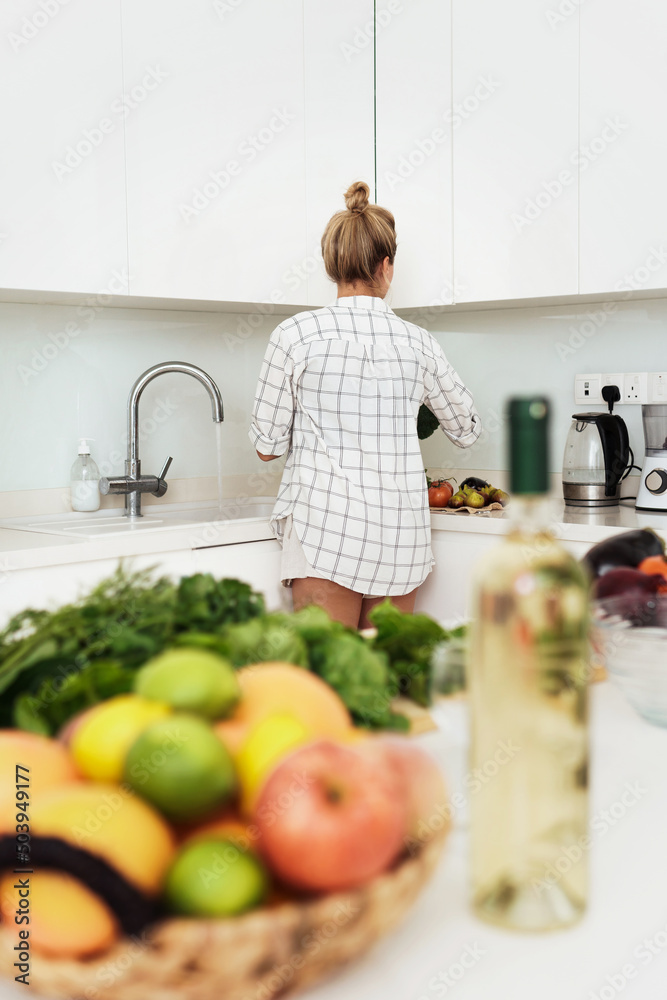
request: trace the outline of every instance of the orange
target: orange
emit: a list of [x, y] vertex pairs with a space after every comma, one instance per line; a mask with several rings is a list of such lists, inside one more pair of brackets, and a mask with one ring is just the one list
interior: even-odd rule
[[[29, 875], [30, 924], [24, 928], [29, 930], [29, 948], [57, 957], [78, 959], [108, 949], [119, 935], [119, 929], [115, 916], [104, 901], [77, 879], [66, 873], [42, 869]], [[7, 922], [12, 924], [16, 944], [20, 945], [18, 934], [22, 927], [14, 925], [14, 916], [19, 903], [20, 886], [18, 881], [26, 876], [7, 874], [0, 881], [0, 911]]]
[[35, 800], [33, 807], [31, 833], [39, 836], [60, 838], [104, 859], [134, 885], [148, 894], [159, 893], [165, 872], [172, 860], [175, 848], [174, 836], [166, 822], [155, 810], [136, 795], [126, 786], [89, 782], [78, 782], [52, 789]]
[[664, 583], [660, 584], [659, 591], [663, 592], [667, 591], [667, 561], [663, 555], [655, 555], [646, 558], [639, 564], [638, 569], [642, 572], [648, 575], [661, 575], [664, 579]]
[[[0, 773], [2, 777], [0, 784], [0, 831], [15, 831], [16, 826], [17, 798], [23, 799], [27, 793], [30, 803], [36, 803], [48, 789], [77, 780], [78, 776], [74, 765], [66, 748], [59, 742], [44, 736], [20, 730], [0, 730]], [[18, 785], [29, 784], [27, 789], [16, 789], [16, 768], [19, 764], [28, 767], [30, 771], [18, 770]], [[29, 805], [28, 813], [32, 812]]]
[[306, 669], [282, 662], [267, 662], [241, 668], [237, 675], [241, 690], [241, 700], [231, 717], [215, 724], [215, 731], [235, 757], [253, 728], [267, 717], [286, 713], [300, 720], [315, 737], [343, 738], [353, 726], [348, 710], [336, 692], [320, 678]]

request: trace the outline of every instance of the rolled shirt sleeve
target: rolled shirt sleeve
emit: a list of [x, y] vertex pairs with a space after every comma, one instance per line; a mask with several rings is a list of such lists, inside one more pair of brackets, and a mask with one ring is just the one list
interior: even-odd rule
[[443, 431], [452, 442], [462, 448], [470, 447], [478, 438], [481, 432], [481, 421], [474, 404], [472, 396], [457, 373], [449, 363], [436, 341], [433, 340], [433, 357], [428, 359], [424, 382], [426, 393], [423, 400], [437, 418]]
[[290, 445], [294, 411], [292, 384], [293, 364], [288, 350], [282, 341], [282, 328], [278, 327], [271, 336], [261, 369], [256, 391], [249, 436], [257, 451], [264, 455], [279, 456], [286, 452]]

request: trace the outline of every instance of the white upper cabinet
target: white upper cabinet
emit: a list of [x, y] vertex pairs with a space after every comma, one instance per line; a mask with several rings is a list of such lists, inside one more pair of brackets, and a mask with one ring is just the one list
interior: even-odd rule
[[580, 292], [593, 293], [667, 287], [667, 131], [663, 122], [667, 100], [667, 61], [664, 54], [667, 35], [667, 4], [649, 0], [587, 0], [581, 9], [581, 237]]
[[378, 0], [376, 95], [377, 202], [392, 211], [396, 220], [398, 244], [393, 285], [390, 301], [395, 308], [451, 303], [453, 298], [452, 233], [452, 120], [451, 59], [451, 0]]
[[150, 85], [150, 90], [126, 119], [130, 291], [138, 295], [253, 302], [292, 301], [286, 281], [289, 271], [307, 256], [305, 186], [302, 0], [122, 0], [125, 90]]
[[[345, 208], [343, 196], [350, 184], [357, 180], [366, 181], [374, 198], [374, 0], [341, 0], [326, 3], [304, 0], [304, 51], [307, 227], [307, 259], [285, 276], [294, 288], [288, 301], [321, 305], [334, 301], [337, 289], [326, 276], [321, 258], [320, 242], [325, 227], [332, 214]], [[303, 280], [307, 275], [307, 299], [302, 296]]]
[[[578, 6], [570, 3], [573, 13], [554, 24], [555, 0], [514, 0], [510, 5], [493, 0], [453, 0], [453, 135], [454, 267], [457, 301], [464, 302], [576, 294], [578, 290]], [[600, 0], [599, 6], [607, 11], [607, 0]]]
[[2, 138], [0, 157], [0, 288], [116, 293], [127, 293], [127, 253], [124, 166], [124, 106], [121, 55], [120, 0], [96, 0], [92, 3], [27, 2], [23, 0], [4, 0], [0, 7], [0, 33], [3, 49], [0, 65], [0, 131]]

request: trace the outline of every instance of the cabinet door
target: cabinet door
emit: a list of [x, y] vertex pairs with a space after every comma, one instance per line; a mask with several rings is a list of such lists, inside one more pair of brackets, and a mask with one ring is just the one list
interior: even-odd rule
[[446, 304], [453, 302], [452, 243], [452, 171], [451, 0], [413, 0], [409, 3], [385, 5], [384, 18], [378, 9], [376, 92], [377, 201], [392, 211], [396, 219], [398, 247], [391, 299], [391, 306], [404, 307]]
[[664, 51], [667, 32], [667, 5], [648, 0], [635, 0], [631, 5], [620, 0], [588, 0], [581, 9], [581, 133], [580, 167], [581, 255], [580, 292], [585, 293], [667, 287], [667, 136], [664, 125], [664, 109], [667, 98], [667, 64]]
[[254, 542], [207, 547], [193, 550], [194, 572], [211, 573], [217, 578], [228, 577], [239, 579], [264, 595], [267, 610], [292, 610], [291, 590], [282, 586], [280, 579], [281, 549], [280, 543], [273, 538]]
[[303, 109], [303, 33], [302, 0], [188, 0], [123, 0], [123, 40], [126, 87], [151, 72], [157, 83], [147, 99], [126, 118], [130, 287], [133, 294], [215, 300], [271, 302], [285, 296], [284, 271], [306, 256]]
[[[337, 289], [326, 276], [321, 258], [320, 241], [327, 222], [334, 213], [345, 208], [343, 195], [352, 182], [359, 180], [367, 182], [374, 199], [374, 60], [373, 56], [374, 16], [374, 0], [339, 0], [335, 3], [320, 3], [304, 0], [304, 56], [306, 152], [307, 257], [299, 269], [292, 267], [285, 275], [292, 289], [288, 301], [321, 305], [334, 301]], [[307, 278], [307, 300], [301, 294]]]
[[33, 3], [26, 0], [5, 0], [0, 7], [0, 34], [3, 40], [3, 54], [0, 60], [0, 130], [3, 138], [0, 154], [0, 184], [3, 193], [0, 211], [0, 287], [68, 291], [127, 293], [127, 247], [125, 213], [123, 85], [121, 55], [120, 0], [98, 0], [94, 3]]
[[490, 0], [453, 0], [453, 102], [454, 266], [457, 301], [465, 302], [576, 294], [578, 277], [577, 233], [578, 229], [578, 8], [561, 23], [553, 24], [554, 0], [513, 0], [509, 4]]

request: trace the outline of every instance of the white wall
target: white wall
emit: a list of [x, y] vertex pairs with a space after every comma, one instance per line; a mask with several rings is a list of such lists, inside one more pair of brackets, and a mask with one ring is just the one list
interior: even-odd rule
[[[667, 299], [608, 302], [609, 313], [602, 303], [485, 310], [447, 314], [418, 320], [437, 337], [447, 356], [472, 391], [485, 428], [482, 438], [469, 450], [458, 449], [439, 433], [422, 444], [426, 467], [473, 469], [490, 471], [507, 469], [503, 423], [504, 403], [510, 395], [543, 393], [551, 399], [553, 407], [550, 472], [560, 473], [565, 442], [574, 411], [602, 409], [594, 406], [586, 407], [574, 404], [574, 376], [578, 373], [650, 371], [667, 371]], [[640, 406], [624, 405], [615, 409], [628, 425], [630, 442], [640, 466], [644, 448]]]
[[[148, 366], [165, 361], [187, 361], [200, 366], [215, 379], [222, 393], [225, 419], [222, 430], [222, 466], [224, 475], [252, 474], [262, 467], [247, 436], [248, 415], [263, 354], [271, 328], [283, 317], [278, 315], [190, 312], [56, 305], [0, 304], [0, 411], [3, 433], [0, 491], [29, 490], [68, 486], [70, 466], [76, 457], [78, 436], [90, 436], [95, 439], [91, 450], [103, 474], [121, 474], [125, 457], [127, 400], [132, 383]], [[170, 478], [216, 477], [216, 437], [208, 393], [192, 377], [176, 374], [157, 377], [144, 391], [140, 406], [142, 471], [156, 474], [168, 453], [174, 457]]]
[[[222, 434], [222, 466], [225, 477], [264, 472], [246, 434], [255, 385], [268, 336], [282, 315], [162, 311], [142, 309], [0, 303], [0, 416], [3, 433], [0, 492], [66, 488], [79, 435], [95, 437], [93, 452], [104, 473], [120, 473], [125, 452], [126, 400], [133, 381], [146, 368], [160, 361], [185, 360], [201, 366], [219, 383], [226, 411]], [[418, 320], [438, 337], [447, 355], [472, 390], [487, 430], [479, 444], [463, 452], [438, 433], [423, 445], [425, 465], [434, 468], [466, 468], [492, 471], [506, 468], [502, 422], [504, 400], [513, 393], [546, 392], [554, 404], [552, 472], [559, 472], [573, 405], [573, 375], [578, 372], [648, 370], [667, 370], [667, 299], [615, 303], [614, 312], [602, 313], [600, 305], [500, 309], [421, 316]], [[156, 473], [167, 454], [173, 455], [172, 480], [216, 477], [216, 445], [208, 395], [196, 381], [183, 375], [161, 376], [146, 389], [141, 405], [143, 471]], [[628, 423], [631, 442], [639, 457], [644, 452], [639, 406], [618, 408]], [[590, 317], [591, 312], [598, 315], [599, 327]]]

